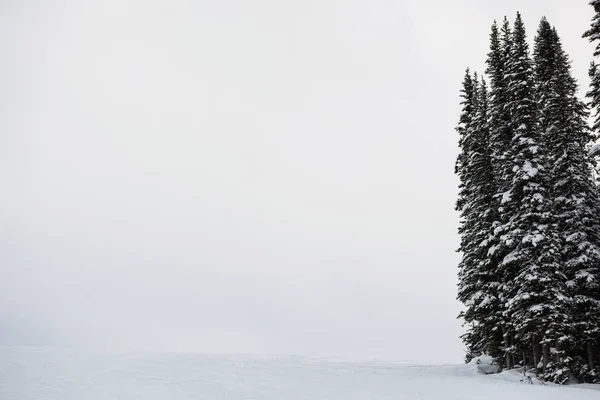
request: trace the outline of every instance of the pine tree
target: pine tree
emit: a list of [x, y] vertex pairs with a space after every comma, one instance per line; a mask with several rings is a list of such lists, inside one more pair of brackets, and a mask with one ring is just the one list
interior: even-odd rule
[[509, 152], [504, 170], [511, 173], [507, 188], [502, 194], [503, 225], [502, 229], [504, 245], [509, 251], [500, 265], [504, 282], [501, 288], [502, 298], [506, 306], [505, 316], [511, 322], [507, 329], [512, 345], [507, 351], [511, 353], [522, 352], [541, 341], [546, 347], [563, 337], [564, 320], [560, 319], [566, 315], [558, 303], [565, 297], [560, 285], [560, 247], [556, 231], [552, 223], [551, 202], [548, 189], [550, 185], [547, 168], [547, 151], [541, 142], [533, 75], [533, 68], [526, 39], [525, 27], [518, 12], [512, 36], [513, 44], [511, 57], [506, 67], [507, 85], [510, 97], [507, 107], [510, 112], [510, 129], [512, 136]]
[[472, 161], [473, 179], [474, 187], [477, 187], [477, 191], [473, 196], [473, 203], [477, 212], [478, 230], [477, 236], [478, 250], [480, 282], [479, 282], [483, 296], [476, 310], [479, 318], [481, 335], [484, 342], [485, 353], [496, 358], [501, 356], [502, 337], [500, 326], [502, 322], [501, 315], [501, 307], [498, 295], [500, 280], [498, 273], [498, 258], [489, 257], [490, 250], [498, 244], [498, 237], [494, 235], [494, 228], [499, 218], [497, 203], [495, 196], [497, 191], [491, 159], [489, 112], [489, 98], [486, 81], [482, 79], [479, 91], [478, 109], [474, 123], [475, 133]]
[[[594, 348], [600, 344], [600, 201], [598, 195], [598, 189], [594, 184], [593, 163], [589, 155], [589, 145], [598, 137], [593, 134], [600, 130], [600, 71], [593, 61], [589, 71], [591, 81], [589, 90], [586, 96], [595, 117], [591, 132], [585, 123], [587, 115], [585, 108], [575, 96], [577, 84], [570, 72], [569, 59], [563, 50], [557, 35], [557, 51], [560, 55], [556, 74], [554, 109], [560, 111], [562, 117], [557, 125], [554, 139], [562, 151], [556, 169], [558, 175], [557, 200], [565, 237], [565, 255], [569, 287], [573, 298], [573, 314], [576, 319], [577, 346], [585, 349], [587, 368], [581, 375], [587, 380], [598, 380], [600, 377], [595, 369]], [[590, 2], [595, 11], [590, 28], [583, 36], [596, 43], [594, 57], [600, 56], [600, 0]]]
[[[600, 132], [600, 71], [596, 63], [592, 61], [589, 71], [588, 71], [590, 79], [590, 88], [586, 95], [588, 99], [590, 107], [594, 116], [594, 122], [592, 128], [595, 133]], [[596, 44], [593, 56], [596, 57], [600, 56], [600, 0], [593, 0], [589, 3], [594, 7], [595, 14], [592, 20], [590, 27], [583, 35], [584, 38], [588, 38], [589, 41]]]
[[[538, 287], [537, 302], [534, 306], [538, 313], [538, 321], [545, 334], [534, 333], [534, 359], [537, 364], [536, 346], [540, 338], [544, 346], [543, 353], [544, 377], [559, 383], [564, 383], [568, 377], [575, 336], [573, 330], [573, 315], [572, 304], [567, 284], [564, 251], [565, 242], [564, 225], [560, 220], [557, 198], [560, 198], [561, 184], [563, 178], [559, 177], [558, 162], [562, 154], [564, 142], [557, 141], [557, 131], [561, 125], [565, 130], [566, 111], [576, 109], [575, 85], [570, 95], [573, 107], [567, 107], [562, 110], [558, 106], [557, 84], [563, 79], [568, 80], [567, 77], [558, 75], [560, 60], [566, 61], [565, 55], [562, 51], [556, 32], [544, 17], [540, 23], [535, 42], [534, 55], [537, 105], [539, 110], [538, 118], [540, 131], [540, 154], [546, 157], [545, 191], [546, 195], [546, 210], [545, 214], [546, 228], [545, 234], [549, 241], [540, 272], [536, 283], [544, 285]], [[549, 358], [548, 350], [550, 346], [555, 346], [558, 350], [555, 360], [546, 368]], [[583, 119], [576, 123], [572, 118], [572, 129], [582, 129]], [[568, 141], [568, 135], [563, 138]]]
[[510, 96], [507, 84], [507, 63], [511, 57], [512, 47], [512, 36], [508, 20], [505, 18], [500, 33], [495, 20], [492, 26], [490, 37], [490, 51], [488, 55], [486, 72], [490, 78], [490, 142], [494, 144], [491, 149], [491, 155], [497, 187], [500, 191], [505, 188], [509, 181], [510, 171], [506, 170], [506, 162], [511, 141], [510, 120], [510, 114], [507, 105]]
[[594, 369], [592, 348], [600, 335], [600, 203], [593, 179], [592, 169], [588, 153], [589, 146], [594, 137], [589, 130], [586, 121], [588, 115], [585, 105], [576, 97], [577, 83], [571, 73], [569, 60], [556, 34], [557, 64], [549, 110], [555, 113], [555, 121], [548, 133], [552, 148], [556, 150], [553, 172], [556, 182], [554, 188], [556, 199], [556, 212], [559, 219], [559, 228], [564, 237], [563, 256], [565, 260], [569, 287], [574, 307], [571, 314], [575, 317], [576, 338], [573, 347], [588, 347], [588, 368]]
[[592, 19], [590, 27], [583, 35], [584, 38], [588, 38], [589, 42], [597, 42], [593, 55], [595, 57], [600, 56], [600, 0], [592, 0], [588, 3], [594, 8], [595, 14]]
[[477, 283], [478, 279], [477, 260], [474, 237], [475, 212], [471, 203], [473, 190], [472, 183], [471, 162], [473, 139], [475, 128], [474, 120], [476, 115], [478, 98], [477, 93], [477, 82], [471, 75], [468, 68], [464, 77], [461, 93], [462, 110], [456, 130], [459, 135], [459, 146], [461, 150], [458, 156], [454, 171], [459, 177], [460, 181], [459, 190], [459, 195], [456, 205], [456, 210], [460, 212], [461, 222], [459, 229], [461, 240], [458, 251], [462, 253], [462, 257], [459, 267], [459, 292], [458, 299], [465, 303], [466, 309], [458, 316], [463, 318], [469, 328], [462, 338], [468, 350], [467, 361], [472, 357], [481, 354], [482, 337], [479, 331], [479, 324], [473, 311], [474, 307], [470, 300], [478, 291]]
[[455, 166], [455, 173], [460, 177], [459, 194], [456, 206], [457, 211], [462, 212], [468, 199], [468, 188], [461, 172], [468, 166], [468, 151], [465, 147], [465, 139], [472, 130], [476, 107], [475, 85], [469, 69], [467, 68], [463, 81], [461, 92], [461, 103], [462, 109], [458, 125], [455, 129], [459, 135], [459, 147], [462, 149], [457, 158]]
[[551, 90], [551, 86], [555, 69], [556, 59], [556, 52], [553, 28], [544, 16], [540, 22], [536, 36], [534, 40], [534, 72], [536, 84], [536, 97], [539, 113], [538, 117], [539, 121], [540, 129], [543, 135], [547, 131], [551, 123], [552, 115], [548, 115], [547, 105]]
[[486, 353], [497, 357], [500, 343], [498, 323], [495, 317], [498, 306], [496, 267], [490, 263], [487, 253], [493, 244], [492, 225], [496, 219], [494, 194], [495, 190], [491, 165], [489, 144], [488, 99], [487, 85], [484, 80], [478, 86], [476, 74], [472, 80], [467, 72], [463, 85], [463, 111], [461, 121], [457, 129], [460, 135], [461, 152], [457, 164], [457, 172], [461, 180], [461, 194], [456, 208], [461, 211], [462, 223], [459, 229], [461, 236], [461, 251], [463, 255], [460, 265], [459, 274], [460, 281], [458, 298], [465, 304], [466, 310], [460, 314], [469, 328], [462, 338], [468, 349], [468, 358]]
[[[600, 135], [600, 69], [595, 61], [592, 61], [588, 72], [590, 79], [590, 86], [586, 96], [588, 100], [588, 105], [594, 118], [592, 129], [596, 140]], [[588, 38], [589, 41], [596, 44], [595, 50], [592, 56], [597, 57], [600, 55], [600, 0], [592, 0], [588, 3], [593, 7], [595, 12], [589, 29], [583, 35], [584, 38]], [[596, 181], [600, 196], [600, 170], [596, 159], [592, 160], [595, 169]], [[600, 156], [600, 144], [595, 144], [590, 151], [590, 155], [596, 157]]]
[[[468, 327], [463, 339], [469, 350], [469, 358], [486, 352], [497, 359], [504, 358], [508, 369], [517, 363], [517, 355], [524, 366], [534, 365], [544, 369], [538, 376], [562, 384], [571, 378], [586, 381], [599, 381], [600, 319], [600, 198], [594, 175], [590, 145], [600, 128], [600, 69], [594, 62], [590, 68], [591, 88], [587, 95], [595, 117], [592, 131], [586, 124], [588, 114], [585, 104], [577, 98], [577, 83], [571, 72], [570, 61], [555, 30], [544, 17], [540, 22], [531, 59], [521, 16], [518, 12], [513, 29], [505, 18], [500, 30], [495, 20], [492, 27], [486, 72], [490, 80], [489, 93], [485, 82], [467, 72], [463, 81], [462, 102], [463, 109], [458, 128], [461, 152], [457, 160], [456, 171], [460, 179], [460, 195], [456, 205], [461, 217], [461, 260], [459, 272], [459, 298], [466, 306], [461, 316]], [[592, 0], [596, 12], [591, 27], [583, 36], [597, 43], [594, 56], [600, 56], [600, 0]]]
[[511, 342], [511, 322], [504, 311], [506, 303], [506, 295], [509, 291], [508, 286], [511, 284], [499, 266], [510, 250], [504, 238], [506, 234], [505, 230], [509, 216], [503, 202], [503, 194], [508, 192], [512, 174], [510, 160], [510, 150], [512, 137], [511, 124], [511, 112], [508, 106], [511, 96], [508, 85], [508, 63], [512, 56], [512, 34], [509, 23], [505, 16], [501, 30], [499, 31], [495, 20], [490, 35], [490, 51], [488, 55], [486, 72], [490, 79], [489, 133], [490, 139], [490, 155], [496, 192], [496, 220], [493, 224], [492, 236], [493, 244], [490, 248], [488, 256], [491, 265], [496, 265], [498, 308], [494, 317], [497, 321], [496, 329], [500, 330], [500, 334], [502, 338], [502, 350], [507, 368], [511, 368], [514, 362], [512, 357]]

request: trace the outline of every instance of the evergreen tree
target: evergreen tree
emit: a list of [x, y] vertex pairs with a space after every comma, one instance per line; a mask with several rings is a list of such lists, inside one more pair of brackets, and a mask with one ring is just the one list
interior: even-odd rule
[[510, 129], [512, 136], [506, 170], [511, 172], [507, 190], [502, 193], [503, 225], [503, 239], [505, 247], [510, 250], [500, 265], [504, 282], [502, 286], [502, 299], [506, 305], [505, 316], [511, 322], [507, 328], [513, 345], [507, 350], [513, 353], [525, 351], [540, 342], [544, 344], [546, 349], [563, 337], [565, 311], [559, 302], [565, 297], [560, 280], [562, 267], [560, 261], [560, 246], [557, 233], [552, 222], [551, 204], [547, 163], [547, 150], [541, 141], [533, 75], [533, 67], [529, 52], [524, 25], [518, 12], [514, 25], [512, 54], [506, 68], [507, 84], [510, 98], [507, 106], [510, 112]]
[[540, 129], [543, 135], [547, 131], [551, 123], [553, 115], [548, 115], [548, 99], [550, 95], [556, 61], [555, 37], [552, 27], [544, 16], [540, 22], [536, 36], [534, 40], [534, 71], [536, 87], [536, 98], [539, 112], [538, 119]]
[[594, 8], [595, 14], [592, 19], [590, 27], [583, 35], [584, 38], [588, 38], [589, 42], [597, 42], [593, 55], [595, 57], [600, 56], [600, 0], [592, 0], [588, 3]]
[[576, 97], [577, 83], [570, 70], [570, 62], [556, 34], [557, 64], [553, 84], [552, 96], [548, 105], [549, 112], [555, 116], [548, 132], [548, 139], [555, 152], [553, 159], [554, 190], [556, 204], [555, 208], [560, 231], [563, 236], [563, 257], [565, 261], [569, 292], [573, 301], [574, 333], [576, 337], [572, 345], [576, 348], [586, 347], [588, 351], [588, 367], [593, 370], [594, 364], [592, 348], [600, 336], [600, 204], [593, 178], [592, 168], [588, 152], [589, 146], [594, 137], [589, 130], [586, 121], [588, 115], [585, 105]]
[[[508, 136], [508, 126], [509, 118], [506, 112], [505, 103], [506, 105], [508, 93], [505, 83], [505, 70], [506, 58], [504, 54], [503, 47], [496, 21], [495, 20], [491, 28], [490, 41], [490, 51], [488, 55], [486, 72], [490, 79], [490, 140], [494, 145], [491, 150], [492, 162], [497, 183], [499, 187], [503, 186], [502, 179], [499, 177], [505, 156], [510, 140]], [[504, 35], [508, 39], [511, 35]], [[506, 26], [505, 20], [505, 29], [509, 29]], [[504, 44], [509, 44], [506, 40]]]
[[486, 72], [490, 78], [490, 142], [494, 144], [491, 148], [491, 158], [498, 190], [503, 190], [509, 182], [510, 171], [506, 170], [508, 157], [508, 151], [511, 142], [510, 113], [506, 106], [510, 98], [507, 82], [507, 64], [512, 52], [512, 37], [508, 20], [505, 18], [500, 33], [495, 20], [492, 26], [490, 37], [490, 51], [488, 55]]
[[468, 350], [468, 358], [485, 353], [495, 356], [499, 355], [500, 340], [497, 321], [495, 317], [498, 306], [496, 268], [487, 256], [490, 247], [493, 243], [492, 226], [496, 218], [494, 194], [495, 190], [491, 165], [489, 145], [488, 100], [487, 86], [484, 80], [478, 86], [476, 74], [473, 80], [467, 74], [463, 83], [463, 112], [459, 128], [461, 150], [456, 172], [460, 175], [462, 191], [457, 205], [462, 217], [462, 223], [459, 229], [461, 236], [461, 251], [463, 255], [459, 271], [459, 298], [467, 308], [460, 314], [469, 328], [463, 337]]
[[[533, 305], [538, 313], [539, 328], [543, 330], [545, 334], [534, 333], [533, 353], [536, 364], [539, 360], [536, 348], [539, 338], [544, 345], [543, 354], [544, 378], [563, 384], [569, 376], [573, 343], [575, 338], [573, 330], [572, 305], [566, 281], [564, 251], [565, 236], [557, 209], [557, 198], [560, 182], [557, 172], [557, 161], [561, 156], [561, 143], [556, 142], [556, 132], [565, 115], [565, 111], [561, 114], [557, 107], [557, 82], [563, 78], [557, 76], [559, 59], [565, 55], [560, 51], [560, 45], [556, 32], [544, 17], [539, 26], [535, 40], [534, 55], [537, 105], [539, 110], [538, 118], [540, 131], [540, 144], [541, 154], [546, 156], [545, 190], [546, 194], [546, 236], [550, 242], [541, 272], [536, 283], [543, 285], [538, 287], [538, 303]], [[552, 363], [548, 365], [550, 345], [559, 350]], [[572, 100], [577, 101], [572, 91]]]
[[[590, 79], [590, 88], [586, 95], [588, 99], [590, 108], [591, 108], [594, 116], [594, 121], [592, 129], [597, 134], [600, 130], [600, 72], [596, 63], [592, 61], [589, 71], [588, 71]], [[593, 7], [595, 12], [590, 27], [583, 35], [584, 38], [588, 38], [589, 41], [596, 44], [593, 55], [595, 57], [600, 56], [600, 0], [593, 0], [589, 2]]]
[[478, 291], [477, 265], [478, 261], [474, 240], [474, 210], [471, 202], [474, 189], [472, 185], [471, 164], [472, 149], [478, 98], [477, 93], [477, 82], [471, 75], [468, 68], [464, 77], [461, 93], [461, 102], [462, 110], [456, 130], [459, 135], [459, 146], [461, 150], [458, 156], [454, 171], [459, 177], [460, 181], [459, 188], [459, 195], [456, 205], [456, 210], [460, 212], [461, 222], [459, 228], [461, 240], [458, 251], [462, 253], [462, 257], [459, 267], [459, 298], [467, 308], [458, 316], [463, 318], [469, 328], [462, 338], [468, 350], [467, 360], [482, 353], [481, 347], [482, 339], [479, 331], [477, 319], [473, 311], [474, 307], [470, 300]]
[[459, 119], [459, 124], [455, 129], [459, 135], [459, 146], [461, 150], [457, 158], [455, 166], [455, 173], [460, 177], [459, 194], [456, 206], [457, 211], [462, 213], [468, 198], [468, 187], [466, 181], [461, 172], [465, 169], [468, 164], [468, 151], [465, 147], [465, 139], [469, 134], [472, 129], [476, 106], [475, 85], [469, 69], [467, 68], [463, 81], [461, 92], [461, 102], [462, 110]]
[[[587, 367], [581, 375], [587, 380], [598, 380], [597, 367], [594, 358], [594, 347], [598, 346], [600, 341], [600, 203], [593, 175], [593, 161], [589, 157], [589, 145], [597, 138], [594, 134], [600, 129], [600, 71], [593, 61], [589, 70], [590, 80], [590, 89], [586, 95], [595, 117], [591, 133], [585, 122], [587, 115], [584, 105], [580, 103], [576, 97], [577, 84], [570, 72], [570, 65], [568, 57], [563, 50], [557, 35], [558, 60], [553, 109], [561, 113], [553, 138], [562, 151], [558, 158], [557, 171], [557, 202], [565, 237], [564, 253], [567, 265], [568, 283], [573, 300], [577, 345], [585, 349]], [[594, 57], [600, 56], [600, 0], [590, 2], [595, 11], [590, 28], [583, 36], [596, 43]]]
[[489, 133], [490, 139], [490, 155], [496, 191], [496, 219], [493, 224], [492, 236], [493, 244], [490, 248], [488, 257], [491, 265], [496, 265], [498, 305], [494, 317], [498, 321], [496, 327], [502, 337], [502, 351], [504, 355], [507, 368], [511, 367], [513, 363], [510, 337], [511, 323], [504, 309], [506, 304], [506, 295], [509, 291], [506, 285], [511, 285], [499, 265], [510, 250], [505, 239], [506, 235], [506, 222], [509, 216], [502, 200], [503, 194], [508, 192], [512, 174], [510, 160], [510, 150], [512, 137], [511, 124], [511, 111], [508, 106], [511, 96], [508, 85], [509, 81], [508, 64], [512, 56], [512, 35], [508, 21], [505, 16], [501, 30], [499, 31], [495, 20], [490, 35], [490, 51], [488, 55], [486, 71], [490, 79]]
[[[461, 316], [468, 330], [462, 337], [469, 351], [467, 359], [485, 353], [504, 360], [509, 369], [518, 362], [539, 367], [538, 375], [543, 379], [564, 383], [569, 379], [592, 382], [600, 380], [600, 281], [600, 197], [594, 175], [594, 162], [590, 145], [600, 130], [600, 68], [593, 62], [590, 68], [591, 87], [586, 95], [595, 117], [592, 130], [587, 125], [588, 112], [584, 103], [577, 98], [577, 83], [571, 72], [570, 60], [556, 31], [545, 18], [541, 20], [534, 43], [533, 60], [530, 56], [522, 16], [518, 13], [512, 30], [506, 17], [500, 30], [495, 20], [492, 26], [486, 72], [490, 81], [489, 92], [485, 81], [467, 71], [463, 82], [461, 114], [458, 127], [460, 151], [456, 164], [456, 172], [460, 179], [459, 197], [456, 205], [461, 217], [459, 232], [461, 236], [458, 298], [466, 306]], [[600, 56], [600, 0], [592, 0], [595, 13], [590, 29], [583, 35], [596, 44], [594, 57]]]
[[490, 251], [498, 245], [498, 238], [494, 233], [494, 228], [499, 220], [497, 203], [495, 196], [497, 191], [491, 159], [489, 112], [489, 99], [486, 81], [482, 79], [480, 86], [478, 108], [474, 123], [476, 132], [473, 149], [472, 166], [474, 178], [473, 182], [477, 190], [472, 200], [475, 205], [479, 227], [477, 238], [479, 262], [478, 266], [480, 277], [479, 282], [483, 296], [476, 310], [481, 325], [480, 329], [486, 353], [496, 358], [501, 357], [502, 337], [500, 326], [502, 322], [500, 301], [498, 295], [498, 289], [500, 282], [500, 277], [498, 273], [498, 258], [488, 256]]
[[[544, 17], [540, 22], [531, 59], [521, 16], [518, 12], [512, 31], [506, 17], [500, 29], [495, 21], [492, 27], [486, 72], [490, 81], [489, 93], [486, 83], [467, 72], [463, 81], [462, 110], [458, 127], [461, 151], [455, 166], [460, 179], [460, 192], [456, 207], [462, 217], [459, 232], [461, 236], [458, 297], [466, 307], [461, 315], [468, 329], [463, 338], [471, 357], [486, 353], [498, 359], [504, 358], [507, 369], [519, 362], [540, 367], [539, 375], [544, 379], [564, 384], [570, 378], [588, 381], [597, 381], [600, 341], [600, 197], [594, 179], [590, 145], [600, 127], [600, 70], [594, 62], [590, 68], [591, 88], [587, 95], [596, 116], [593, 131], [586, 125], [587, 109], [577, 97], [577, 83], [571, 72], [570, 62], [556, 31]], [[591, 28], [584, 35], [597, 44], [594, 56], [600, 55], [600, 0], [591, 3], [596, 12]]]

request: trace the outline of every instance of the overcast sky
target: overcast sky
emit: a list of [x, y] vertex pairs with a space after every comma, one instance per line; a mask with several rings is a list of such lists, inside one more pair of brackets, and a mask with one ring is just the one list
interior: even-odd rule
[[457, 151], [458, 94], [465, 67], [483, 70], [491, 21], [521, 10], [531, 39], [543, 14], [557, 27], [583, 86], [592, 49], [581, 36], [593, 13], [586, 1], [560, 0], [444, 0], [422, 1], [362, 0], [256, 0], [32, 1], [4, 0], [0, 2], [0, 230], [0, 343], [75, 346], [106, 350], [234, 352], [391, 359], [423, 363], [460, 362], [464, 356], [456, 295], [458, 218], [454, 210], [457, 181], [452, 171]]

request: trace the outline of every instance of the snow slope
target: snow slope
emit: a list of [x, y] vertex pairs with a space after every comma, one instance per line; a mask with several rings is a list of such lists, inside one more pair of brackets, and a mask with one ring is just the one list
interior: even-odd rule
[[79, 354], [63, 350], [32, 348], [0, 347], [0, 400], [55, 400], [143, 399], [147, 400], [170, 399], [262, 399], [293, 400], [304, 399], [317, 400], [330, 399], [351, 400], [355, 399], [450, 400], [484, 399], [489, 400], [528, 400], [535, 399], [556, 400], [597, 400], [600, 395], [595, 385], [563, 387], [534, 385], [521, 383], [518, 374], [512, 373], [493, 375], [478, 375], [475, 365], [433, 366], [403, 365], [376, 363], [355, 363], [287, 357], [230, 356], [187, 354], [141, 354], [119, 355]]

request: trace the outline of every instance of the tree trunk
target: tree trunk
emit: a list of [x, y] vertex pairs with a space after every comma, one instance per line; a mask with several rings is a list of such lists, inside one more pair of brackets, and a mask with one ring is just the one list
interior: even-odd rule
[[593, 347], [591, 342], [588, 342], [587, 345], [587, 351], [588, 365], [591, 371], [592, 370], [594, 369], [594, 358]]
[[536, 337], [532, 338], [533, 360], [533, 367], [537, 369], [537, 365], [539, 364], [540, 356], [540, 352], [539, 345], [535, 338]]
[[[510, 357], [510, 368], [514, 368], [515, 365], [517, 365], [517, 355], [513, 352], [515, 351], [511, 350]], [[509, 345], [512, 347], [515, 342], [513, 333], [511, 333], [509, 337], [510, 341]]]
[[542, 346], [543, 367], [543, 373], [546, 373], [546, 368], [549, 361], [549, 349], [547, 343], [544, 343]]
[[510, 362], [508, 350], [509, 345], [508, 340], [508, 335], [504, 327], [502, 327], [502, 332], [503, 344], [505, 356], [505, 366], [507, 370], [510, 369]]

